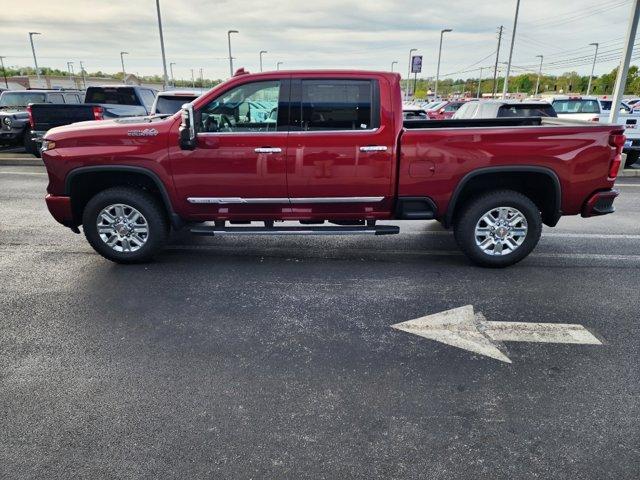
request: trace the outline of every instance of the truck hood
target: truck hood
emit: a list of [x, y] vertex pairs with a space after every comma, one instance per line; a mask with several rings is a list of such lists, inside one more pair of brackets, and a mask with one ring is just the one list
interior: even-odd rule
[[172, 117], [127, 117], [108, 120], [85, 121], [59, 127], [52, 128], [45, 134], [44, 139], [58, 142], [67, 140], [78, 139], [82, 139], [86, 140], [92, 138], [103, 144], [104, 140], [112, 136], [115, 138], [132, 137], [153, 137], [167, 130], [174, 121]]

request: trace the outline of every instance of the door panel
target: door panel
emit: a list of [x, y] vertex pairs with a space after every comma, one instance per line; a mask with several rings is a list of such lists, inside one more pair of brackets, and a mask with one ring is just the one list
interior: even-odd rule
[[213, 216], [217, 218], [229, 218], [235, 215], [276, 213], [288, 206], [286, 176], [287, 128], [285, 118], [280, 113], [280, 105], [285, 104], [289, 94], [289, 81], [274, 80], [244, 84], [223, 92], [199, 111], [197, 147], [193, 151], [179, 150], [172, 157], [172, 168], [177, 194], [190, 214]]

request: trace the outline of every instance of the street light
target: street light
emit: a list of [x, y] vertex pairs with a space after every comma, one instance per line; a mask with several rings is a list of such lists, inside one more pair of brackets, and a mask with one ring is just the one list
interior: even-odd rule
[[123, 83], [127, 84], [126, 83], [126, 78], [125, 80], [126, 74], [123, 56], [126, 55], [130, 54], [129, 53], [125, 51], [121, 51], [120, 53], [122, 69], [123, 77]]
[[391, 72], [395, 71], [394, 70], [394, 65], [397, 65], [398, 63], [398, 61], [392, 61], [391, 66]]
[[437, 97], [438, 91], [439, 73], [440, 69], [441, 57], [442, 47], [443, 37], [444, 33], [452, 32], [452, 29], [443, 29], [440, 33], [440, 38], [439, 49], [437, 66], [437, 70], [435, 84], [434, 93], [435, 97]]
[[67, 62], [68, 72], [70, 73], [72, 81], [75, 85], [75, 79], [73, 67], [74, 62]]
[[540, 82], [542, 65], [543, 61], [543, 55], [537, 55], [536, 58], [540, 58], [540, 63], [538, 75], [535, 89], [535, 93], [534, 96], [537, 96], [539, 92], [539, 86]]
[[588, 84], [586, 95], [589, 95], [590, 93], [592, 82], [593, 75], [597, 57], [599, 45], [599, 43], [592, 43], [588, 44], [591, 46], [595, 46], [595, 50], [593, 62], [591, 72], [589, 79]]
[[280, 69], [280, 65], [281, 65], [284, 63], [280, 61], [278, 63], [277, 61], [276, 70], [279, 70]]
[[505, 99], [508, 91], [508, 79], [509, 77], [515, 40], [517, 24], [520, 2], [520, 0], [517, 0], [515, 15], [514, 20], [514, 25], [512, 31], [512, 35], [509, 56], [503, 89], [502, 99]]
[[405, 92], [405, 101], [408, 101], [408, 97], [409, 87], [411, 68], [412, 58], [413, 51], [414, 52], [418, 50], [414, 48], [409, 50], [409, 54], [408, 71], [407, 78], [407, 82]]
[[34, 46], [33, 37], [35, 35], [41, 35], [41, 33], [37, 32], [29, 32], [29, 36], [33, 55], [36, 73], [38, 81], [40, 81], [40, 73], [38, 65]]
[[161, 51], [163, 66], [163, 74], [164, 88], [166, 89], [168, 86], [168, 79], [166, 63], [165, 49], [164, 45], [163, 32], [161, 18], [161, 14], [159, 0], [156, 0], [157, 16], [158, 22]]
[[4, 66], [3, 59], [7, 57], [3, 56], [0, 56], [0, 65], [2, 68], [3, 75], [5, 83], [5, 85], [7, 89], [9, 88], [8, 83], [7, 77], [6, 75], [6, 71]]
[[234, 33], [240, 33], [236, 30], [228, 30], [227, 35], [228, 33], [228, 46], [229, 56], [230, 72], [230, 76], [233, 76], [233, 59], [231, 51], [231, 34]]
[[263, 70], [263, 54], [268, 53], [268, 52], [263, 50], [259, 52], [260, 62], [260, 72], [264, 71]]
[[175, 88], [175, 82], [174, 77], [173, 66], [177, 64], [174, 62], [170, 62], [170, 68], [171, 82], [174, 88]]
[[201, 68], [199, 69], [200, 75], [201, 88], [204, 88], [204, 83], [203, 72], [203, 68]]
[[191, 69], [192, 86], [193, 89], [195, 86], [195, 82], [194, 71], [195, 70]]
[[86, 78], [85, 76], [86, 74], [84, 66], [83, 61], [81, 61], [79, 62], [81, 70], [80, 72], [82, 77], [83, 85], [83, 86], [86, 90]]

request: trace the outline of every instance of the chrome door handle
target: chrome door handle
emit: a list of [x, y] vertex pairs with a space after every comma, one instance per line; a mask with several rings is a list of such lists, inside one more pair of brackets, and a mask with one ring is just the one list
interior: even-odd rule
[[256, 153], [281, 153], [283, 149], [276, 147], [258, 147], [260, 148], [255, 148], [254, 151]]
[[366, 152], [371, 152], [386, 151], [388, 147], [384, 146], [361, 146], [359, 151]]

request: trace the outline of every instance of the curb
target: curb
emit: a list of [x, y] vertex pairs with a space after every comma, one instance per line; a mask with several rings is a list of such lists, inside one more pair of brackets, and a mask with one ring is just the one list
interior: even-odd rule
[[0, 166], [39, 166], [44, 167], [44, 163], [41, 159], [31, 156], [31, 158], [4, 158], [0, 157]]
[[625, 169], [621, 171], [619, 176], [622, 177], [640, 177], [640, 169], [632, 168], [630, 169]]
[[26, 153], [1, 152], [0, 153], [0, 159], [32, 159], [36, 158], [34, 155]]

